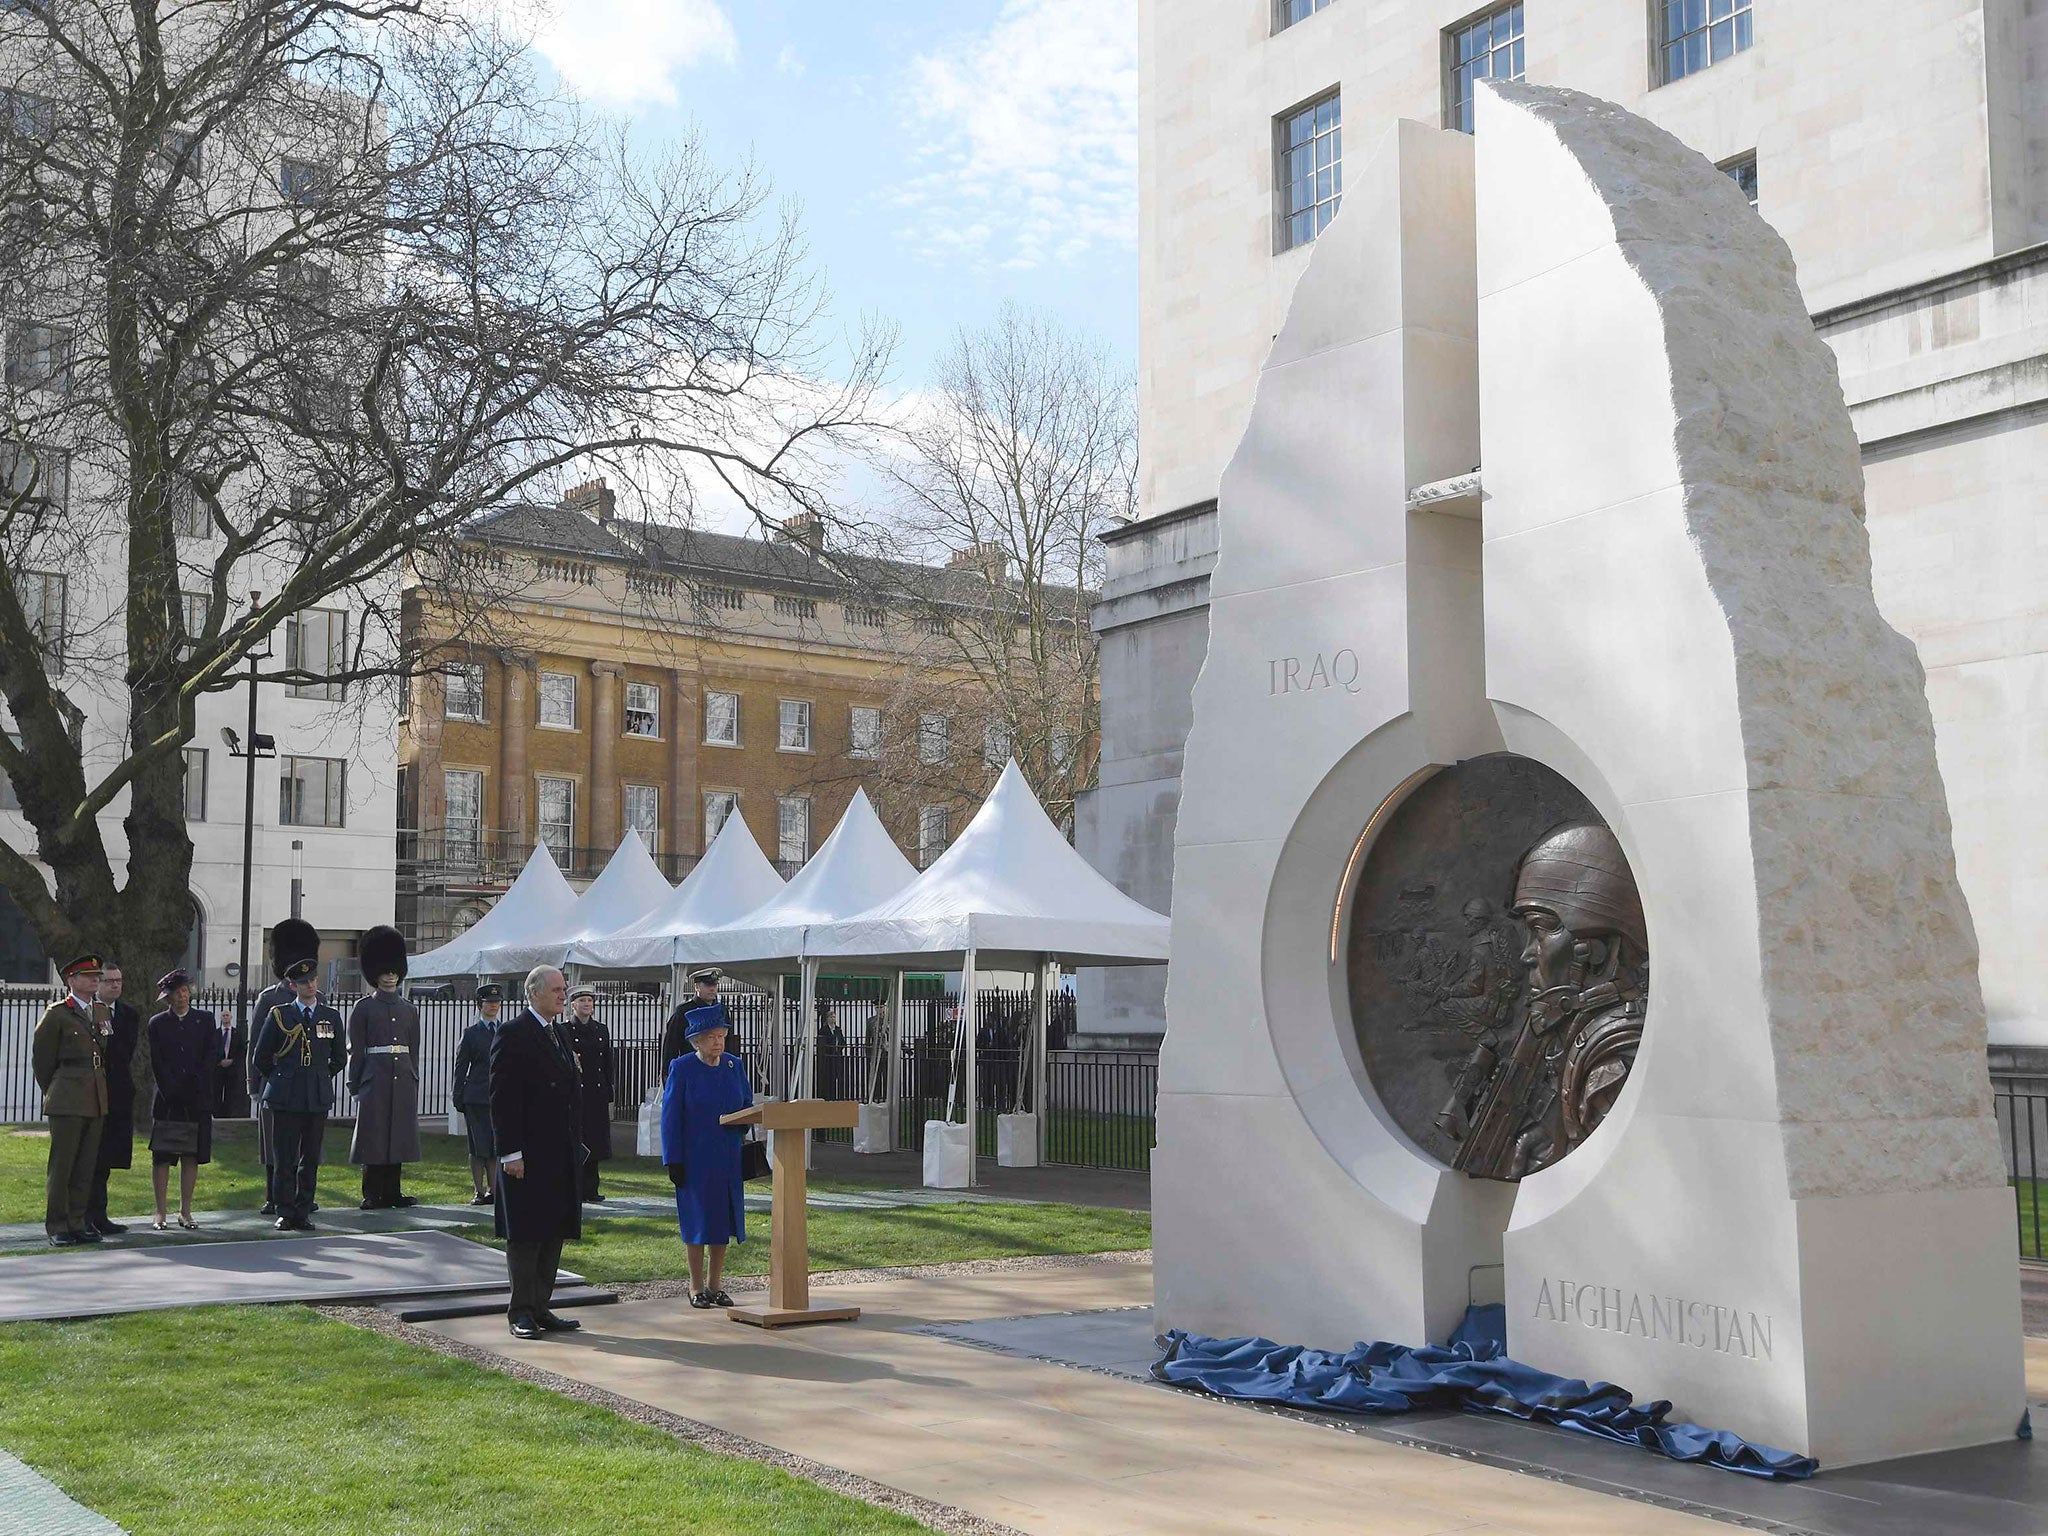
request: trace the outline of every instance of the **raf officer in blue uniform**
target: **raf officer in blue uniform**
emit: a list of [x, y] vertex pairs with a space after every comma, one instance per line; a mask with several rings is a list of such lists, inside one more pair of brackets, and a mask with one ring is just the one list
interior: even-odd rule
[[272, 1124], [272, 1145], [275, 1167], [274, 1192], [279, 1212], [275, 1225], [279, 1231], [310, 1231], [327, 1117], [335, 1098], [335, 1079], [348, 1063], [345, 1024], [336, 1010], [317, 997], [317, 960], [303, 957], [286, 967], [285, 978], [295, 993], [291, 1000], [274, 1003], [259, 1021], [250, 1064]]
[[474, 996], [479, 1017], [463, 1032], [454, 1061], [451, 1099], [462, 1114], [466, 1126], [474, 1193], [471, 1205], [487, 1205], [495, 1203], [497, 1152], [491, 1117], [489, 1069], [490, 1054], [504, 1000], [503, 988], [494, 982], [478, 985]]

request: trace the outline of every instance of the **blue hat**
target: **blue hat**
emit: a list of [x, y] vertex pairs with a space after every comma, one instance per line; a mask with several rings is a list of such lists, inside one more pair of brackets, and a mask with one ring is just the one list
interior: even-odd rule
[[730, 1029], [730, 1022], [723, 1002], [712, 1002], [685, 1011], [685, 1038], [691, 1039], [711, 1029]]

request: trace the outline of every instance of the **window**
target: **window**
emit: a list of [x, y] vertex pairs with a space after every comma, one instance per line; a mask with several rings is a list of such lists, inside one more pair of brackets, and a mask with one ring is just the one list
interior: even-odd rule
[[779, 722], [778, 751], [811, 752], [811, 702], [785, 699], [779, 702]]
[[215, 529], [209, 512], [191, 484], [183, 480], [174, 482], [167, 495], [167, 509], [175, 535], [187, 538], [208, 538], [214, 535]]
[[28, 626], [40, 643], [47, 659], [60, 665], [64, 657], [66, 632], [67, 578], [62, 574], [27, 571], [15, 577], [17, 591]]
[[444, 718], [458, 721], [481, 722], [485, 720], [485, 668], [483, 664], [469, 663], [452, 666], [444, 676]]
[[62, 511], [68, 507], [68, 483], [69, 455], [59, 450], [37, 447], [24, 448], [13, 445], [0, 445], [0, 493], [27, 505]]
[[286, 757], [281, 759], [281, 784], [280, 825], [339, 827], [345, 825], [345, 788], [346, 764], [343, 760], [305, 757]]
[[1306, 19], [1330, 4], [1333, 0], [1276, 0], [1273, 31], [1278, 32]]
[[856, 605], [848, 604], [844, 609], [845, 621], [849, 627], [857, 627], [879, 629], [886, 626], [886, 609], [875, 605]]
[[946, 848], [949, 837], [949, 813], [945, 806], [925, 806], [920, 808], [918, 822], [918, 864], [921, 869], [929, 867]]
[[207, 593], [180, 592], [180, 617], [188, 640], [187, 652], [192, 648], [190, 641], [204, 633], [210, 608], [210, 597]]
[[660, 734], [659, 719], [660, 690], [658, 684], [628, 681], [625, 685], [624, 734], [631, 737], [658, 738]]
[[194, 133], [173, 129], [164, 131], [159, 141], [158, 158], [165, 169], [174, 173], [194, 177], [201, 173], [203, 162], [203, 144]]
[[636, 833], [650, 853], [658, 850], [659, 815], [659, 789], [653, 785], [625, 784], [623, 791], [623, 819], [625, 827]]
[[882, 717], [880, 708], [853, 706], [850, 710], [850, 734], [849, 757], [875, 760], [880, 757]]
[[285, 201], [300, 205], [311, 205], [318, 202], [323, 192], [323, 177], [319, 167], [309, 162], [285, 157], [279, 163], [279, 191]]
[[72, 337], [69, 331], [48, 325], [23, 324], [13, 327], [8, 336], [5, 364], [5, 378], [8, 388], [18, 390], [68, 390], [71, 383], [72, 359]]
[[946, 716], [926, 713], [920, 717], [918, 733], [919, 761], [927, 765], [943, 764], [947, 760], [950, 746], [950, 723]]
[[1742, 190], [1752, 208], [1758, 207], [1758, 167], [1755, 152], [1751, 153], [1728, 162], [1720, 167]]
[[773, 603], [774, 611], [779, 616], [807, 619], [816, 617], [817, 605], [815, 599], [796, 597], [776, 596]]
[[444, 770], [443, 857], [471, 862], [479, 860], [481, 856], [484, 773], [473, 770]]
[[574, 844], [574, 818], [575, 784], [571, 779], [541, 776], [537, 778], [538, 840], [550, 849], [558, 865], [567, 868]]
[[1341, 145], [1340, 96], [1336, 92], [1276, 120], [1279, 249], [1285, 250], [1311, 242], [1336, 214], [1341, 198]]
[[1008, 722], [992, 721], [984, 726], [983, 759], [985, 767], [998, 770], [1006, 765], [1012, 754], [1012, 736]]
[[723, 827], [737, 809], [737, 793], [729, 791], [706, 791], [703, 796], [703, 846], [707, 851]]
[[208, 756], [207, 749], [188, 747], [183, 750], [183, 812], [188, 821], [202, 822], [206, 820]]
[[1483, 78], [1520, 80], [1524, 73], [1524, 46], [1523, 3], [1515, 0], [1446, 33], [1446, 126], [1469, 133], [1474, 131], [1474, 100], [1477, 82]]
[[1752, 46], [1751, 0], [1660, 0], [1662, 80], [1667, 83], [1701, 71]]
[[[286, 627], [286, 667], [316, 674], [333, 674], [347, 667], [347, 616], [343, 611], [313, 609], [294, 615]], [[314, 681], [290, 684], [290, 697], [333, 701], [343, 698], [345, 685], [337, 681]]]
[[51, 98], [26, 92], [9, 90], [0, 92], [0, 131], [10, 137], [44, 141], [54, 136], [57, 122], [57, 102]]
[[785, 863], [801, 863], [808, 859], [810, 852], [811, 801], [804, 797], [780, 797], [777, 802], [778, 858]]
[[739, 746], [739, 695], [727, 692], [707, 691], [705, 695], [705, 716], [704, 739], [707, 744]]
[[538, 723], [541, 727], [569, 730], [576, 729], [577, 679], [573, 674], [542, 671], [539, 678], [538, 703]]

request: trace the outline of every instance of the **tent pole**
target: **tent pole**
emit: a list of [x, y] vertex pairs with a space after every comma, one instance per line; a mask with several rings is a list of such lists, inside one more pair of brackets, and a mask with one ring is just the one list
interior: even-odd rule
[[773, 996], [773, 1013], [768, 1033], [769, 1045], [769, 1097], [780, 1099], [790, 1098], [783, 1081], [786, 1075], [786, 1063], [783, 1048], [783, 1040], [785, 1025], [785, 983], [778, 965]]
[[[805, 957], [800, 963], [800, 979], [801, 1043], [794, 1098], [810, 1099], [816, 1097], [816, 1075], [815, 1070], [817, 1037], [816, 1008], [816, 985], [818, 961]], [[813, 1133], [807, 1127], [803, 1134], [805, 1168], [813, 1168]]]
[[904, 971], [899, 968], [894, 971], [891, 1005], [893, 1016], [893, 1025], [885, 1034], [885, 1048], [888, 1054], [884, 1092], [891, 1150], [896, 1150], [894, 1144], [898, 1134], [903, 1076], [903, 1049], [905, 1018], [904, 985]]
[[965, 1037], [965, 1067], [963, 1084], [968, 1135], [968, 1188], [976, 1184], [976, 1157], [978, 1126], [977, 1038], [978, 1028], [976, 950], [971, 946], [965, 953], [960, 1004], [960, 1027]]
[[1056, 962], [1049, 956], [1042, 955], [1037, 976], [1031, 1069], [1032, 1109], [1035, 1119], [1038, 1167], [1044, 1165], [1048, 1139], [1049, 1117], [1049, 1091], [1048, 1087], [1050, 984]]

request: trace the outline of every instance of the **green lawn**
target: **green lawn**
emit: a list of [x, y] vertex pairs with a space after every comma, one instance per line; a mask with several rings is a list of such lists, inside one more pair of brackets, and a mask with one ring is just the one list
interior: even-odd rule
[[[964, 1260], [1146, 1249], [1151, 1243], [1150, 1216], [1143, 1212], [1055, 1204], [1023, 1205], [965, 1203], [860, 1211], [810, 1211], [808, 1240], [812, 1271], [918, 1265]], [[584, 1224], [584, 1240], [565, 1247], [562, 1265], [600, 1283], [686, 1277], [686, 1257], [673, 1220], [642, 1218], [619, 1218]], [[729, 1272], [745, 1276], [767, 1272], [769, 1221], [765, 1215], [748, 1213], [749, 1240], [728, 1250]], [[494, 1237], [473, 1238], [500, 1246]]]
[[[263, 1202], [263, 1184], [253, 1123], [225, 1122], [214, 1127], [213, 1160], [200, 1169], [195, 1210], [257, 1209]], [[44, 1207], [43, 1181], [49, 1142], [38, 1126], [0, 1128], [0, 1222], [41, 1221]], [[472, 1194], [465, 1138], [423, 1134], [421, 1162], [405, 1165], [405, 1191], [428, 1202], [466, 1202]], [[322, 1203], [332, 1207], [356, 1204], [360, 1197], [360, 1171], [347, 1163], [350, 1129], [345, 1124], [328, 1129], [320, 1183]], [[627, 1157], [605, 1163], [601, 1182], [605, 1194], [669, 1196], [673, 1189], [658, 1160]], [[138, 1141], [132, 1169], [115, 1172], [110, 1183], [110, 1208], [118, 1215], [152, 1209], [148, 1150]], [[872, 1188], [872, 1183], [813, 1179], [811, 1187], [822, 1190]], [[175, 1210], [176, 1182], [173, 1178], [169, 1194]]]
[[856, 1533], [914, 1531], [915, 1523], [766, 1467], [679, 1444], [663, 1433], [531, 1385], [294, 1307], [188, 1309], [66, 1324], [14, 1324], [0, 1329], [0, 1443], [135, 1536], [308, 1536], [541, 1532], [562, 1536], [692, 1532]]

